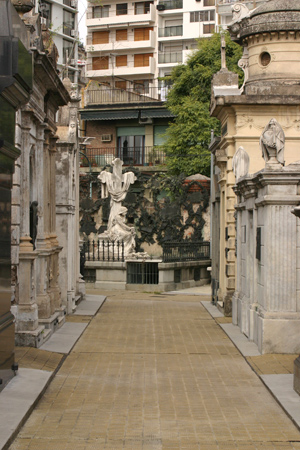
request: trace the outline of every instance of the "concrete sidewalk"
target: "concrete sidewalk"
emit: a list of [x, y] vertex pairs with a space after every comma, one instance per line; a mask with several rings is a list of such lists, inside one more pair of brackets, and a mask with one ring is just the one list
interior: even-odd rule
[[[277, 450], [300, 449], [300, 433], [260, 380], [220, 326], [223, 318], [213, 318], [200, 302], [198, 296], [185, 294], [172, 295], [114, 291], [109, 293], [108, 298], [65, 359], [42, 398], [10, 448], [14, 450], [89, 450], [93, 449], [106, 450], [128, 449], [155, 450], [181, 449], [204, 450]], [[263, 367], [256, 361], [257, 367]]]
[[92, 319], [104, 302], [106, 297], [99, 295], [95, 296], [91, 295], [87, 295], [85, 300], [78, 305], [76, 312], [72, 315], [66, 317], [66, 323], [58, 330], [51, 337], [40, 349], [29, 347], [15, 347], [15, 359], [19, 366], [18, 373], [3, 390], [0, 395], [0, 449], [6, 449], [12, 441], [20, 428], [25, 422], [40, 399], [63, 361]]

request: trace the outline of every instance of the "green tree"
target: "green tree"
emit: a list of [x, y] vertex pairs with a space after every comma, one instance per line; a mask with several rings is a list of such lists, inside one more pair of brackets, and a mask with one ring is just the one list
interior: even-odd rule
[[[198, 173], [210, 176], [210, 153], [208, 148], [210, 143], [211, 129], [218, 133], [220, 126], [218, 120], [210, 117], [209, 110], [211, 91], [211, 82], [213, 75], [221, 69], [221, 35], [216, 33], [210, 38], [204, 38], [200, 40], [198, 50], [192, 54], [185, 65], [180, 65], [174, 68], [170, 77], [172, 87], [168, 95], [167, 106], [175, 116], [175, 120], [167, 130], [165, 147], [167, 155], [167, 164], [169, 172], [176, 175], [183, 173], [187, 176]], [[242, 48], [231, 40], [227, 32], [225, 36], [226, 44], [226, 61], [228, 70], [238, 73], [243, 75], [237, 64], [242, 55]]]

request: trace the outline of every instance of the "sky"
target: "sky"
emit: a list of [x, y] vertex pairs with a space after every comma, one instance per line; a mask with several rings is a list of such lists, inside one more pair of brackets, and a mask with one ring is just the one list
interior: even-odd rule
[[85, 13], [87, 6], [87, 0], [78, 0], [78, 10], [79, 8], [78, 21], [79, 36], [80, 40], [84, 43], [85, 46], [86, 41], [86, 37], [87, 31], [85, 23], [86, 23], [85, 17]]

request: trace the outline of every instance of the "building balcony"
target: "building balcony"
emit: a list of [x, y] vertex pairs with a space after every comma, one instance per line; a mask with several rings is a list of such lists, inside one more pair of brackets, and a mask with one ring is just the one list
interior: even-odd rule
[[149, 65], [135, 67], [133, 61], [126, 66], [116, 67], [110, 61], [108, 69], [97, 70], [93, 70], [91, 64], [87, 64], [86, 71], [86, 77], [89, 78], [114, 77], [120, 77], [120, 78], [144, 75], [150, 75], [155, 76], [156, 68], [156, 61], [154, 57], [149, 57]]
[[149, 40], [135, 41], [133, 34], [131, 40], [130, 38], [126, 41], [119, 41], [111, 42], [104, 44], [92, 44], [92, 37], [90, 34], [87, 38], [87, 52], [93, 54], [100, 51], [102, 56], [106, 52], [112, 52], [117, 53], [119, 52], [123, 54], [129, 51], [140, 50], [150, 51], [156, 48], [156, 32], [151, 30], [149, 33]]
[[158, 54], [158, 65], [167, 64], [175, 64], [182, 63], [183, 59], [182, 54], [182, 52], [174, 52], [170, 53], [162, 53]]
[[148, 13], [142, 14], [127, 14], [116, 16], [118, 15], [109, 15], [108, 17], [98, 18], [93, 17], [93, 12], [88, 12], [86, 16], [86, 27], [92, 27], [96, 29], [107, 28], [115, 28], [127, 26], [141, 25], [142, 24], [146, 26], [154, 23], [156, 19], [156, 13], [154, 5], [150, 3], [150, 9]]
[[176, 38], [180, 38], [181, 39], [183, 35], [183, 26], [181, 25], [179, 26], [173, 26], [162, 28], [157, 31], [159, 31], [158, 35], [159, 41], [172, 40], [176, 40]]
[[161, 0], [157, 6], [157, 9], [159, 13], [162, 13], [166, 11], [178, 9], [182, 9], [183, 7], [183, 0]]
[[144, 92], [137, 92], [137, 90], [131, 89], [126, 89], [126, 90], [115, 88], [111, 89], [104, 85], [100, 85], [97, 87], [89, 87], [85, 90], [84, 97], [84, 105], [87, 106], [95, 105], [112, 104], [135, 104], [156, 101], [160, 101], [159, 96], [159, 91], [157, 87], [149, 87], [144, 89]]
[[159, 147], [147, 147], [126, 147], [117, 148], [113, 147], [93, 148], [86, 147], [84, 154], [81, 154], [80, 167], [92, 168], [97, 167], [102, 168], [106, 165], [111, 165], [113, 160], [116, 158], [120, 158], [124, 162], [124, 166], [157, 166], [165, 164], [166, 158], [163, 148]]

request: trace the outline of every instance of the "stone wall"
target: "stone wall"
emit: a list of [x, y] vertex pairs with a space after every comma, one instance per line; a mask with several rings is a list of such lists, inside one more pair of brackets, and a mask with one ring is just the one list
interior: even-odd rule
[[300, 239], [300, 221], [290, 212], [300, 201], [298, 186], [300, 175], [300, 163], [295, 163], [277, 170], [264, 169], [252, 176], [247, 176], [239, 180], [235, 189], [237, 196], [237, 286], [233, 298], [233, 323], [239, 326], [241, 330], [248, 338], [256, 343], [261, 353], [299, 353], [300, 345], [298, 333], [300, 322], [300, 292], [298, 288], [300, 279], [300, 260], [298, 256]]

